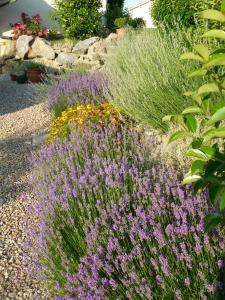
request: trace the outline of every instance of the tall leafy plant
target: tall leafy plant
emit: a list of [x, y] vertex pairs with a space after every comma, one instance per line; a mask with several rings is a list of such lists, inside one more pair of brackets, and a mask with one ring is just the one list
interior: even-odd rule
[[[184, 185], [193, 183], [195, 192], [206, 189], [209, 191], [209, 197], [213, 205], [217, 212], [209, 215], [208, 214], [206, 230], [209, 230], [220, 223], [225, 225], [225, 134], [225, 104], [224, 100], [225, 90], [225, 75], [224, 71], [225, 61], [225, 48], [224, 44], [225, 36], [225, 31], [218, 29], [213, 29], [206, 32], [202, 38], [219, 39], [221, 42], [221, 47], [210, 51], [209, 48], [201, 44], [194, 46], [194, 52], [190, 52], [184, 53], [181, 57], [182, 60], [195, 60], [201, 66], [189, 74], [189, 78], [202, 76], [210, 78], [208, 82], [202, 85], [196, 91], [189, 91], [184, 94], [189, 97], [191, 97], [197, 105], [188, 107], [179, 115], [168, 115], [163, 118], [163, 121], [171, 121], [181, 125], [181, 130], [175, 132], [170, 138], [169, 143], [181, 138], [191, 138], [191, 143], [186, 153], [187, 156], [194, 159], [190, 170], [183, 180]], [[212, 9], [206, 10], [201, 13], [201, 18], [212, 20], [221, 23], [225, 23], [225, 0], [222, 1], [221, 11]]]
[[107, 3], [106, 20], [107, 28], [112, 29], [114, 29], [115, 28], [114, 23], [117, 18], [126, 17], [128, 17], [128, 12], [127, 14], [124, 10], [124, 0], [108, 0]]
[[101, 27], [101, 17], [102, 15], [100, 11], [102, 4], [101, 0], [66, 0], [68, 1], [60, 0], [56, 0], [57, 10], [57, 17], [63, 29], [66, 36], [69, 37], [75, 37], [79, 39], [89, 37], [98, 33]]

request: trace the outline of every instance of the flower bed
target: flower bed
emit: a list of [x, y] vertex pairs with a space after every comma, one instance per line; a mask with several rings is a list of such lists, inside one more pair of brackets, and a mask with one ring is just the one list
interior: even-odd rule
[[23, 35], [36, 36], [47, 39], [46, 38], [48, 37], [48, 33], [47, 28], [42, 26], [41, 24], [41, 20], [40, 15], [36, 14], [38, 15], [33, 16], [30, 18], [26, 13], [22, 13], [21, 16], [21, 21], [18, 22], [14, 24], [11, 24], [11, 27], [14, 34], [14, 38], [15, 40], [19, 38], [19, 36]]

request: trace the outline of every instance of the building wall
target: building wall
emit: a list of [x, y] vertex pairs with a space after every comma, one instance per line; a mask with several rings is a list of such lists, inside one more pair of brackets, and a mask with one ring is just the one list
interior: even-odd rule
[[150, 27], [148, 28], [154, 27], [152, 18], [151, 18], [150, 14], [150, 10], [152, 5], [152, 1], [150, 0], [146, 1], [143, 1], [139, 4], [134, 7], [130, 8], [129, 11], [129, 12], [133, 19], [134, 18], [141, 17], [145, 20], [146, 24], [146, 27]]

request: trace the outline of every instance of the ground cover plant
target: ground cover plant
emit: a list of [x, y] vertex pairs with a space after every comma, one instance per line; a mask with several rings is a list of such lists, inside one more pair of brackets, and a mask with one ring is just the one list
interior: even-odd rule
[[63, 111], [61, 115], [54, 120], [51, 125], [49, 131], [49, 142], [51, 142], [58, 138], [64, 138], [69, 137], [72, 131], [72, 127], [75, 131], [77, 127], [81, 129], [85, 126], [88, 126], [88, 124], [92, 124], [92, 125], [104, 127], [109, 124], [115, 125], [120, 123], [120, 115], [119, 110], [114, 107], [108, 103], [104, 103], [97, 105], [93, 103], [91, 103], [84, 105], [77, 105], [70, 107]]
[[146, 125], [150, 125], [162, 130], [167, 126], [162, 121], [162, 117], [173, 112], [180, 112], [189, 105], [193, 104], [192, 100], [187, 98], [183, 94], [187, 89], [196, 88], [197, 83], [190, 81], [186, 78], [188, 73], [193, 67], [192, 63], [184, 65], [179, 60], [180, 55], [187, 50], [191, 37], [179, 31], [174, 34], [168, 35], [164, 29], [153, 29], [149, 30], [144, 30], [139, 33], [135, 32], [131, 32], [112, 53], [111, 57], [107, 60], [105, 69], [110, 83], [106, 91], [108, 100], [119, 107], [132, 118]]
[[[224, 63], [225, 58], [223, 45], [221, 42], [221, 48], [211, 49], [201, 44], [194, 45], [194, 52], [187, 52], [182, 55], [180, 59], [191, 59], [199, 62], [198, 68], [189, 75], [190, 77], [209, 76], [210, 80], [199, 87], [197, 90], [186, 92], [186, 96], [192, 97], [196, 102], [195, 106], [188, 107], [183, 111], [181, 115], [174, 115], [166, 116], [164, 120], [178, 123], [181, 129], [173, 134], [170, 138], [170, 142], [180, 138], [191, 137], [191, 143], [186, 153], [186, 155], [195, 159], [189, 172], [185, 177], [183, 182], [187, 184], [194, 183], [194, 190], [197, 192], [207, 188], [209, 191], [209, 197], [215, 208], [219, 210], [218, 213], [210, 214], [207, 219], [208, 223], [206, 228], [210, 229], [214, 226], [220, 223], [225, 224], [224, 211], [225, 207], [224, 164], [224, 160], [225, 156], [224, 147], [225, 130], [224, 123], [225, 116], [224, 95], [225, 88]], [[207, 10], [202, 12], [202, 17], [208, 19], [225, 23], [225, 17], [223, 13], [225, 11], [222, 4], [222, 11], [214, 10]], [[216, 38], [223, 39], [224, 31], [219, 29], [213, 29], [206, 32], [202, 37], [209, 38]], [[222, 2], [225, 6], [225, 1]]]
[[59, 117], [64, 110], [68, 107], [77, 104], [87, 104], [93, 102], [101, 103], [104, 102], [103, 87], [104, 78], [102, 74], [98, 73], [92, 74], [84, 74], [79, 73], [72, 75], [65, 79], [62, 79], [57, 82], [49, 89], [48, 98], [48, 109], [53, 111], [54, 116]]

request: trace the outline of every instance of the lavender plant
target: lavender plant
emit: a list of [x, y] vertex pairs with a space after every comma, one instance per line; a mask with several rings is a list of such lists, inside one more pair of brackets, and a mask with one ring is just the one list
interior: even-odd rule
[[56, 117], [60, 116], [61, 112], [65, 110], [69, 106], [82, 103], [86, 104], [92, 101], [97, 101], [95, 102], [100, 103], [104, 100], [103, 93], [103, 84], [104, 78], [103, 74], [98, 73], [92, 74], [83, 74], [77, 73], [64, 80], [60, 80], [60, 81], [53, 85], [49, 91], [48, 100], [48, 109], [53, 111]]
[[223, 266], [224, 240], [218, 231], [210, 236], [204, 233], [204, 217], [208, 207], [205, 195], [193, 197], [190, 189], [186, 190], [180, 186], [180, 174], [159, 165], [153, 167], [148, 148], [144, 147], [139, 134], [123, 128], [119, 131], [112, 126], [102, 131], [95, 132], [89, 128], [73, 134], [70, 140], [45, 146], [33, 160], [34, 178], [34, 187], [39, 201], [30, 209], [36, 224], [28, 224], [30, 239], [27, 246], [34, 254], [35, 266], [47, 281], [51, 292], [58, 299], [176, 299], [211, 299], [225, 293], [219, 276]]

